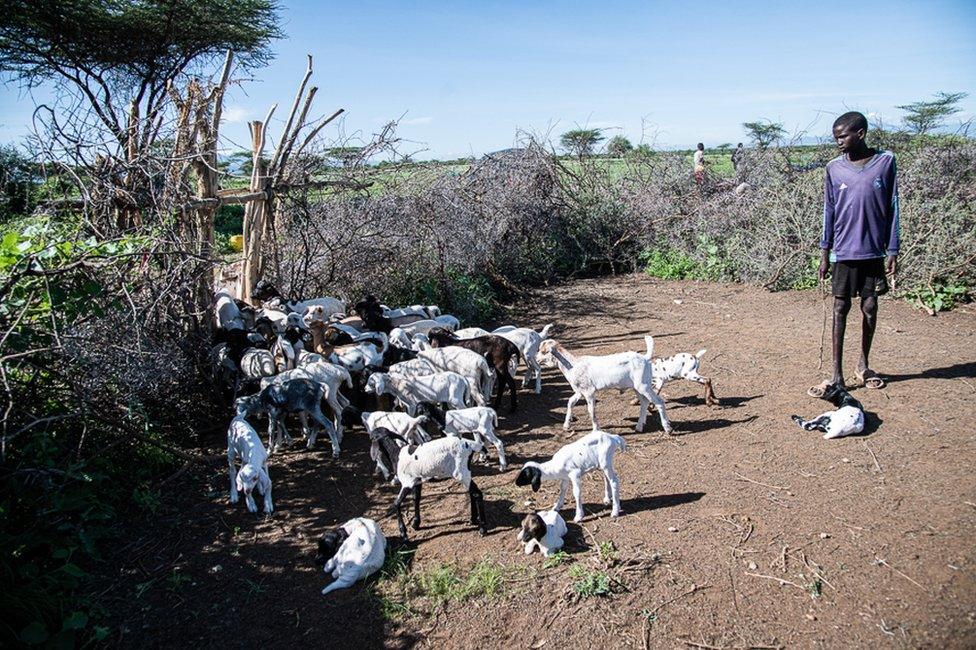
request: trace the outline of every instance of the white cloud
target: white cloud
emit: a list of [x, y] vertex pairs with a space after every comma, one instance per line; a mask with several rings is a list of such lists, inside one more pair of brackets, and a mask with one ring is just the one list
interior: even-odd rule
[[240, 106], [228, 106], [223, 111], [222, 120], [227, 123], [237, 123], [245, 121], [249, 114], [249, 110], [247, 108]]
[[427, 116], [423, 117], [402, 119], [399, 122], [400, 125], [422, 125], [431, 123], [434, 118]]

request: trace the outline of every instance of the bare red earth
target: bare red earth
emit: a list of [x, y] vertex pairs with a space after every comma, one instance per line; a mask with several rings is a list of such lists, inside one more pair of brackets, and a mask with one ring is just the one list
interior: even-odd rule
[[[227, 503], [228, 482], [220, 435], [206, 451], [212, 470], [185, 474], [167, 483], [162, 513], [136, 516], [106, 563], [119, 571], [100, 588], [99, 602], [110, 612], [114, 642], [125, 646], [316, 647], [660, 647], [974, 647], [976, 643], [976, 432], [976, 319], [970, 306], [931, 319], [900, 301], [883, 300], [873, 362], [890, 384], [884, 391], [860, 389], [854, 393], [869, 413], [866, 435], [830, 441], [794, 427], [789, 414], [816, 415], [829, 406], [804, 394], [821, 376], [818, 366], [823, 312], [818, 292], [775, 293], [745, 286], [656, 281], [638, 275], [574, 283], [543, 292], [517, 307], [513, 322], [537, 326], [556, 321], [555, 336], [573, 352], [600, 353], [643, 349], [642, 335], [652, 333], [658, 355], [708, 348], [701, 371], [712, 378], [723, 407], [707, 408], [698, 385], [676, 381], [664, 389], [677, 436], [666, 436], [653, 415], [646, 433], [633, 432], [637, 412], [628, 395], [602, 394], [597, 407], [605, 428], [625, 436], [630, 449], [616, 458], [622, 484], [623, 516], [610, 520], [599, 480], [591, 475], [584, 486], [587, 516], [581, 526], [570, 524], [567, 563], [545, 570], [540, 555], [522, 556], [513, 528], [530, 506], [549, 507], [556, 487], [546, 483], [537, 495], [513, 485], [518, 466], [527, 459], [543, 459], [590, 427], [582, 405], [569, 435], [560, 429], [569, 387], [557, 371], [547, 371], [541, 397], [523, 389], [518, 414], [502, 414], [501, 431], [513, 469], [500, 475], [496, 465], [475, 467], [493, 529], [484, 539], [465, 521], [467, 498], [456, 484], [444, 483], [425, 489], [423, 529], [411, 534], [418, 547], [410, 573], [419, 576], [452, 562], [464, 570], [486, 557], [509, 568], [499, 595], [440, 605], [418, 594], [408, 602], [412, 613], [384, 618], [375, 580], [322, 598], [326, 577], [311, 563], [317, 535], [355, 515], [377, 517], [389, 537], [397, 535], [394, 519], [385, 516], [395, 492], [373, 478], [362, 431], [348, 431], [341, 460], [332, 462], [326, 441], [311, 453], [298, 446], [273, 459], [275, 512], [270, 518]], [[572, 591], [574, 565], [610, 575], [613, 594], [582, 599]], [[853, 367], [860, 326], [853, 316], [847, 367]], [[596, 545], [609, 540], [616, 546], [616, 560], [600, 561]]]

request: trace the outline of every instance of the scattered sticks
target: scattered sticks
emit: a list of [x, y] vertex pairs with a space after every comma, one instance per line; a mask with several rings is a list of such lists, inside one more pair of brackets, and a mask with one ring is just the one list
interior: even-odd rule
[[790, 489], [789, 486], [778, 486], [760, 482], [749, 478], [742, 475], [737, 472], [733, 472], [737, 478], [739, 480], [755, 484], [773, 489], [782, 490], [786, 490]]

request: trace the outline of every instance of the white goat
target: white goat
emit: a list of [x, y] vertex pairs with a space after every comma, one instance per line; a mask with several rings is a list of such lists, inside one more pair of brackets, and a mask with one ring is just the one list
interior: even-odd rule
[[[242, 414], [232, 419], [227, 432], [227, 453], [230, 481], [230, 503], [235, 504], [239, 501], [239, 492], [244, 492], [247, 509], [252, 513], [258, 511], [253, 496], [255, 486], [262, 493], [264, 501], [264, 512], [269, 513], [273, 512], [272, 497], [272, 484], [268, 472], [267, 461], [268, 455], [256, 431], [246, 420]], [[239, 458], [241, 463], [240, 471], [236, 471], [235, 462]]]
[[378, 396], [385, 394], [391, 394], [404, 405], [407, 411], [411, 416], [415, 415], [418, 407], [422, 403], [447, 404], [453, 409], [465, 408], [465, 400], [469, 391], [467, 381], [455, 372], [440, 372], [432, 375], [409, 377], [379, 373], [372, 374], [367, 381], [364, 391], [374, 393]]
[[381, 568], [385, 559], [386, 540], [379, 525], [374, 520], [366, 518], [355, 518], [346, 522], [340, 527], [327, 532], [319, 539], [317, 559], [320, 563], [324, 561], [324, 572], [331, 575], [335, 580], [321, 590], [323, 595], [335, 590], [349, 587], [358, 580], [364, 579]]
[[443, 328], [445, 324], [435, 320], [425, 319], [393, 328], [390, 332], [389, 337], [390, 342], [400, 346], [409, 348], [411, 344], [411, 340], [414, 335], [418, 333], [428, 334], [430, 330], [437, 328]]
[[479, 327], [467, 327], [469, 328], [458, 329], [453, 333], [460, 339], [468, 339], [482, 336], [486, 336], [491, 333]]
[[396, 433], [412, 444], [420, 444], [431, 440], [431, 436], [422, 426], [427, 420], [427, 416], [423, 415], [415, 417], [400, 412], [376, 411], [374, 412], [362, 412], [361, 419], [367, 433], [379, 427], [383, 427]]
[[411, 376], [421, 376], [434, 374], [439, 371], [430, 361], [422, 358], [417, 358], [410, 360], [399, 362], [389, 366], [388, 373], [406, 377]]
[[440, 326], [453, 332], [460, 328], [460, 321], [454, 315], [437, 315], [433, 319], [442, 325]]
[[541, 551], [544, 556], [551, 556], [563, 546], [563, 538], [567, 532], [567, 528], [564, 518], [555, 510], [548, 510], [527, 514], [523, 520], [517, 537], [517, 541], [524, 544], [524, 551], [527, 556], [537, 549]]
[[552, 510], [560, 510], [564, 504], [566, 488], [571, 484], [576, 507], [574, 522], [580, 522], [583, 518], [582, 491], [582, 476], [592, 471], [601, 470], [604, 475], [605, 483], [604, 504], [612, 504], [611, 517], [618, 517], [620, 512], [619, 479], [613, 467], [613, 458], [617, 450], [626, 451], [626, 443], [621, 436], [600, 431], [594, 431], [559, 449], [550, 460], [542, 463], [530, 461], [525, 463], [515, 481], [518, 486], [531, 485], [533, 491], [538, 491], [542, 480], [560, 480], [560, 493]]
[[215, 324], [218, 329], [231, 330], [241, 330], [245, 329], [245, 325], [244, 320], [235, 300], [227, 290], [222, 289], [215, 292], [214, 296], [215, 300]]
[[[540, 346], [543, 340], [548, 339], [549, 333], [554, 324], [549, 323], [539, 333], [529, 328], [519, 328], [512, 326], [506, 326], [496, 329], [492, 333], [507, 339], [518, 347], [526, 364], [526, 370], [523, 380], [522, 387], [527, 386], [533, 377], [535, 381], [535, 394], [541, 394], [541, 367], [536, 358]], [[511, 374], [515, 375], [514, 369]]]
[[275, 375], [277, 371], [275, 359], [270, 351], [258, 348], [247, 348], [242, 355], [240, 363], [241, 378], [245, 380], [254, 380]]
[[456, 346], [441, 347], [420, 351], [417, 358], [427, 360], [440, 370], [455, 372], [465, 378], [469, 389], [469, 396], [477, 406], [486, 406], [491, 395], [494, 385], [494, 372], [484, 357], [476, 352]]
[[[491, 407], [475, 407], [444, 411], [436, 406], [424, 403], [421, 407], [421, 412], [437, 423], [445, 435], [460, 437], [466, 433], [472, 435], [475, 440], [484, 445], [486, 440], [492, 443], [498, 453], [500, 470], [504, 472], [507, 468], [504, 444], [495, 432], [498, 423], [497, 412]], [[481, 460], [486, 460], [486, 455], [483, 449], [481, 455]]]
[[595, 393], [604, 389], [635, 390], [640, 401], [640, 412], [635, 431], [642, 432], [646, 419], [648, 402], [655, 404], [664, 432], [671, 433], [672, 427], [666, 415], [664, 402], [654, 390], [652, 366], [653, 340], [652, 336], [644, 336], [647, 350], [644, 356], [632, 351], [600, 356], [574, 356], [554, 339], [547, 339], [541, 343], [537, 357], [539, 363], [549, 366], [557, 365], [574, 391], [568, 401], [564, 429], [569, 431], [573, 408], [580, 399], [585, 399], [594, 431], [599, 431], [595, 410]]

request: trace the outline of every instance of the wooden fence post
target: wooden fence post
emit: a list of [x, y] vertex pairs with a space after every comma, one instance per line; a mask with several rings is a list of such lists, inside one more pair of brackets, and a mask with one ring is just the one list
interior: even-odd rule
[[[238, 295], [242, 300], [250, 303], [252, 290], [263, 270], [262, 250], [263, 238], [266, 226], [265, 222], [266, 198], [257, 198], [246, 202], [243, 223], [243, 246], [244, 258], [240, 276], [240, 284]], [[262, 155], [264, 146], [266, 122], [254, 121], [249, 123], [252, 140], [252, 172], [249, 188], [252, 193], [264, 190], [265, 176], [264, 161]]]

